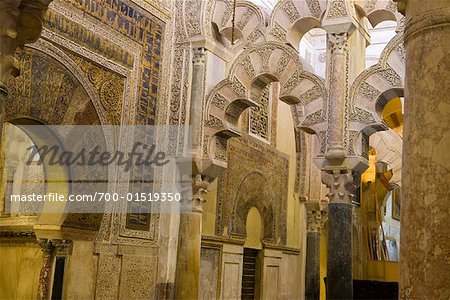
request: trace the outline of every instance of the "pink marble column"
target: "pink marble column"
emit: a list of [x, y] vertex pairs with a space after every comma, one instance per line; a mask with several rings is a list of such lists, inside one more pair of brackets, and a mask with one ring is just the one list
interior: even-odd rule
[[450, 206], [450, 43], [450, 0], [409, 0], [399, 4], [399, 8], [406, 13], [405, 41], [406, 57], [406, 77], [402, 187], [401, 214], [400, 299], [450, 299], [450, 236], [449, 232]]

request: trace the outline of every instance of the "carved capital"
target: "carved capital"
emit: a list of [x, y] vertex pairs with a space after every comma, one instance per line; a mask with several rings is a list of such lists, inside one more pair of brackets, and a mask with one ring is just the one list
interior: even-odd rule
[[329, 199], [330, 203], [342, 203], [351, 204], [352, 200], [355, 196], [355, 191], [354, 180], [351, 172], [347, 171], [342, 171], [336, 170], [331, 172], [327, 171], [322, 171], [322, 181], [331, 191], [326, 195]]
[[202, 47], [198, 47], [200, 48], [194, 48], [193, 51], [193, 64], [205, 64], [205, 59], [206, 49]]
[[326, 217], [327, 215], [325, 211], [317, 210], [308, 210], [307, 213], [307, 231], [310, 232], [315, 232], [320, 233], [325, 223], [327, 218]]
[[202, 174], [193, 174], [191, 180], [192, 193], [185, 193], [184, 203], [183, 204], [185, 212], [197, 212], [202, 213], [202, 206], [205, 201], [204, 196], [208, 193], [211, 182], [209, 178], [201, 175]]
[[345, 33], [329, 33], [328, 36], [328, 42], [330, 43], [331, 49], [332, 54], [344, 54], [346, 50], [347, 52], [348, 46], [348, 33], [344, 32]]

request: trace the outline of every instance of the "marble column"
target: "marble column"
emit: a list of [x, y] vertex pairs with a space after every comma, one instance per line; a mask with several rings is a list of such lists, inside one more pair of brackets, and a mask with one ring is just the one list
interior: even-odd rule
[[205, 56], [206, 51], [205, 48], [193, 48], [193, 70], [191, 88], [190, 119], [192, 142], [192, 149], [197, 149], [200, 144], [201, 131], [202, 127], [202, 119], [204, 92], [204, 84], [206, 67], [205, 62]]
[[345, 158], [345, 153], [343, 144], [344, 138], [344, 119], [346, 98], [347, 84], [345, 78], [346, 66], [348, 63], [348, 32], [341, 32], [339, 33], [328, 33], [328, 42], [331, 53], [330, 64], [328, 74], [329, 87], [330, 93], [329, 97], [330, 105], [329, 103], [328, 137], [327, 158], [331, 160], [337, 159], [342, 160]]
[[42, 239], [38, 241], [38, 243], [42, 250], [43, 254], [43, 263], [41, 268], [39, 277], [38, 296], [38, 300], [48, 300], [51, 292], [50, 289], [50, 285], [51, 273], [53, 261], [54, 256], [55, 248], [51, 240]]
[[405, 114], [404, 119], [401, 215], [400, 280], [400, 299], [450, 299], [450, 238], [448, 222], [450, 218], [450, 190], [448, 186], [450, 181], [450, 83], [450, 1], [438, 0], [419, 1], [409, 0], [399, 4], [399, 8], [404, 10], [406, 21], [404, 39], [406, 54]]
[[307, 238], [306, 261], [305, 284], [305, 298], [308, 300], [318, 300], [320, 297], [320, 236], [324, 218], [322, 211], [318, 210], [307, 210]]
[[210, 183], [199, 174], [194, 176], [192, 186], [192, 200], [185, 198], [181, 209], [179, 233], [179, 240], [177, 260], [176, 289], [176, 299], [198, 299], [199, 293], [199, 283], [201, 244], [202, 226], [202, 205], [205, 200], [203, 197]]
[[345, 170], [336, 170], [332, 171], [322, 171], [322, 182], [331, 190], [327, 196], [329, 198], [328, 213], [328, 237], [327, 268], [327, 299], [353, 299], [352, 261], [353, 257], [352, 252], [352, 205], [351, 201], [354, 196], [353, 191], [353, 177], [349, 171]]

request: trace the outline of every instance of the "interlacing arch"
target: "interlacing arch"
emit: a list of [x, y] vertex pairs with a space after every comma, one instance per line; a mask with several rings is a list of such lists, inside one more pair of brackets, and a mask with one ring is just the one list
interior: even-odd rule
[[364, 16], [366, 16], [373, 27], [384, 21], [388, 20], [397, 22], [398, 30], [400, 30], [404, 25], [404, 16], [398, 12], [397, 8], [397, 4], [392, 0], [354, 0], [354, 5], [358, 12]]
[[301, 39], [305, 33], [314, 28], [321, 27], [322, 20], [327, 4], [327, 0], [304, 0], [300, 1], [294, 0], [284, 0], [278, 2], [270, 16], [268, 34], [268, 40], [273, 40], [284, 41], [290, 44], [294, 49], [298, 49]]
[[285, 44], [278, 42], [266, 42], [257, 44], [241, 53], [236, 59], [231, 67], [228, 78], [217, 84], [207, 98], [207, 105], [204, 117], [204, 156], [208, 156], [214, 162], [226, 167], [226, 140], [231, 137], [240, 135], [238, 127], [238, 120], [243, 111], [249, 107], [258, 105], [259, 97], [266, 86], [273, 82], [279, 82], [280, 88], [279, 100], [289, 104], [301, 106], [303, 111], [311, 114], [318, 105], [313, 103], [324, 103], [326, 94], [324, 82], [317, 76], [304, 70], [297, 52]]
[[[259, 7], [249, 1], [237, 1], [236, 5], [235, 20], [235, 25], [234, 40], [240, 42], [240, 44], [247, 44], [254, 43], [261, 38], [265, 34], [262, 30], [265, 26], [265, 21], [263, 13]], [[222, 0], [216, 0], [211, 22], [216, 29], [218, 33], [225, 37], [231, 42], [232, 30], [233, 6], [232, 1]]]
[[370, 135], [377, 131], [387, 130], [388, 128], [382, 118], [381, 113], [388, 101], [396, 97], [402, 97], [405, 79], [405, 51], [403, 45], [403, 32], [399, 32], [386, 47], [381, 56], [379, 63], [364, 71], [355, 81], [351, 88], [350, 94], [352, 106], [349, 126], [350, 130], [349, 135], [349, 155], [357, 155], [366, 154], [364, 150], [368, 147], [368, 139]]

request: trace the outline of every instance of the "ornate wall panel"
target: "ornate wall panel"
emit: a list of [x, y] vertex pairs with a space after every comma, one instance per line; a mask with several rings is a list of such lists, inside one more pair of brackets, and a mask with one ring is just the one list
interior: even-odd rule
[[[61, 4], [79, 9], [85, 14], [103, 23], [141, 45], [143, 50], [140, 57], [139, 94], [139, 100], [137, 108], [136, 123], [141, 124], [155, 124], [156, 118], [157, 99], [159, 95], [162, 63], [163, 41], [166, 26], [163, 21], [145, 11], [134, 4], [128, 2], [107, 0], [103, 2], [94, 0], [83, 0], [79, 1], [71, 0], [60, 0]], [[58, 17], [50, 11], [46, 16], [44, 26], [88, 48], [95, 52], [99, 52], [107, 57], [129, 67], [133, 61], [129, 54], [108, 42], [104, 41], [96, 34], [64, 18]]]
[[219, 183], [216, 226], [216, 235], [222, 235], [226, 232], [234, 237], [241, 238], [245, 235], [245, 224], [248, 211], [253, 206], [257, 208], [263, 217], [264, 238], [268, 243], [286, 244], [286, 227], [287, 217], [286, 213], [289, 167], [289, 161], [287, 156], [265, 144], [250, 138], [241, 138], [228, 140], [228, 151], [227, 155], [228, 167]]

